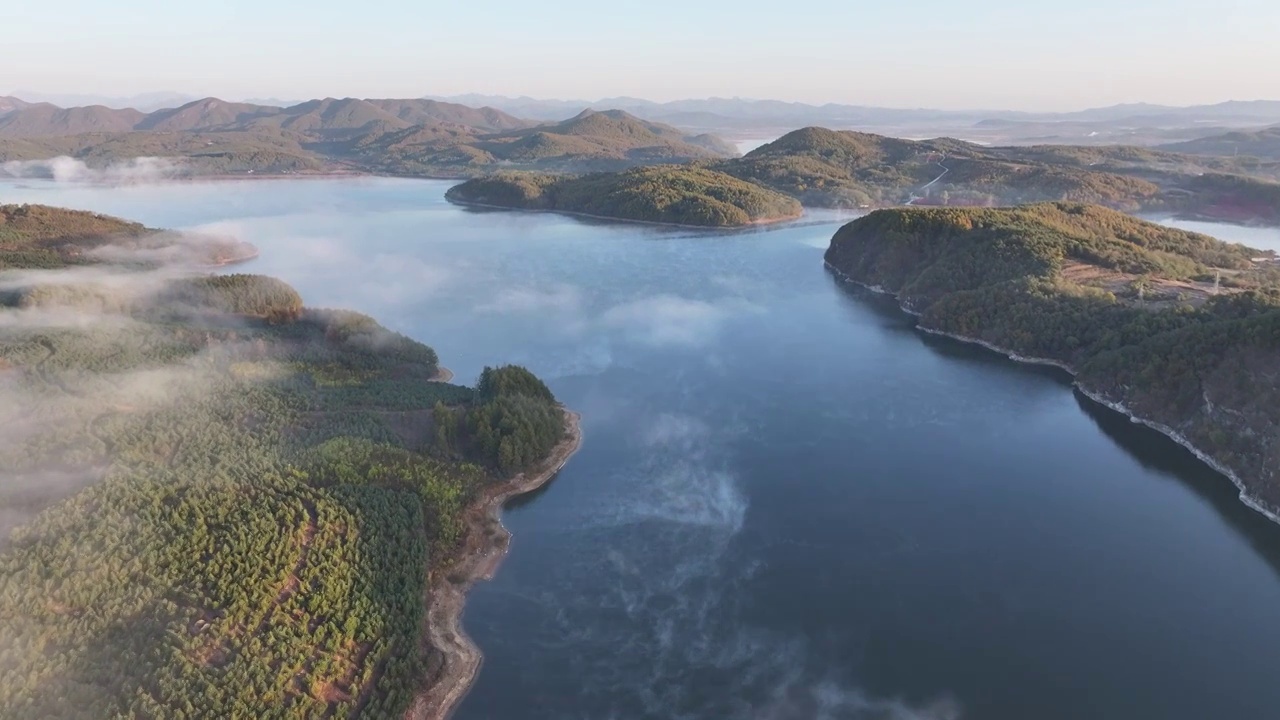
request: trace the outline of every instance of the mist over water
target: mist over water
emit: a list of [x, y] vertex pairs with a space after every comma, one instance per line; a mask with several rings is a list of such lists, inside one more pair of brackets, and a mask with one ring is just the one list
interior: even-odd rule
[[50, 183], [0, 184], [0, 201], [46, 202], [107, 212], [162, 226], [235, 237], [258, 245], [262, 258], [235, 270], [276, 274], [295, 285], [312, 306], [353, 307], [434, 346], [460, 382], [473, 382], [486, 363], [521, 362], [546, 378], [558, 397], [583, 414], [585, 446], [548, 488], [512, 503], [504, 520], [514, 534], [511, 554], [496, 579], [475, 589], [464, 622], [487, 656], [478, 683], [456, 716], [462, 720], [495, 718], [852, 720], [1273, 718], [1280, 699], [1280, 529], [1239, 504], [1233, 487], [1169, 441], [1077, 398], [1061, 375], [918, 334], [890, 301], [843, 287], [822, 271], [822, 250], [844, 216], [814, 213], [807, 224], [738, 234], [705, 234], [583, 222], [551, 215], [465, 211], [442, 201], [447, 183], [363, 179], [99, 187]]
[[1159, 219], [1162, 223], [1179, 229], [1212, 235], [1224, 241], [1244, 244], [1255, 248], [1280, 252], [1280, 228], [1272, 227], [1260, 227], [1177, 219]]
[[61, 156], [45, 160], [11, 161], [0, 163], [0, 179], [6, 178], [51, 180], [57, 183], [83, 183], [113, 185], [158, 183], [175, 177], [183, 170], [180, 161], [171, 158], [153, 157], [140, 157], [114, 163], [101, 167], [91, 167], [83, 161], [66, 156]]

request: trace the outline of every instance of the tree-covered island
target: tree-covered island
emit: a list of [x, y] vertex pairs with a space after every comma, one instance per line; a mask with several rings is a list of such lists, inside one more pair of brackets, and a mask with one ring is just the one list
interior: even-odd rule
[[531, 173], [506, 173], [470, 180], [449, 190], [446, 197], [453, 202], [518, 209], [551, 211], [620, 220], [680, 225], [728, 228], [797, 219], [803, 212], [799, 201], [766, 188], [703, 167], [663, 165], [638, 168], [616, 173], [600, 173], [581, 176], [554, 175]]

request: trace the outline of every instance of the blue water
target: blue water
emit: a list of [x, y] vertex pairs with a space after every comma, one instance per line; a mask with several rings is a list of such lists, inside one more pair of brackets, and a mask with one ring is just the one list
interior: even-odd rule
[[823, 271], [821, 254], [841, 218], [816, 215], [810, 224], [743, 233], [703, 233], [590, 223], [555, 215], [465, 211], [442, 200], [448, 183], [365, 179], [192, 184], [115, 188], [0, 184], [0, 201], [44, 202], [120, 214], [153, 225], [229, 232], [259, 245], [263, 257], [245, 269], [288, 279], [313, 305], [354, 307], [434, 346], [461, 382], [473, 382], [485, 364], [522, 362], [547, 379], [559, 398], [583, 414], [585, 446], [549, 487], [511, 506], [504, 520], [515, 536], [499, 577], [473, 592], [464, 622], [487, 656], [479, 679], [458, 719], [519, 718], [1145, 719], [1276, 718], [1280, 710], [1280, 529], [1238, 503], [1234, 488], [1170, 441], [1080, 399], [1057, 371], [1025, 367], [970, 347], [922, 336], [889, 301], [842, 286]]

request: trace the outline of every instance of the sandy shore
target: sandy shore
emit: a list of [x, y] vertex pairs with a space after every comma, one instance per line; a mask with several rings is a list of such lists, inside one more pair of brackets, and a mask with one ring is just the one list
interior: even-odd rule
[[456, 561], [433, 574], [429, 579], [424, 643], [434, 656], [427, 686], [418, 693], [406, 714], [406, 720], [446, 720], [471, 688], [483, 660], [480, 650], [462, 628], [461, 621], [467, 592], [478, 582], [491, 579], [505, 557], [511, 537], [500, 521], [501, 509], [510, 498], [536, 490], [551, 479], [580, 447], [582, 437], [579, 414], [564, 408], [566, 436], [540, 468], [488, 488], [466, 511], [467, 536]]

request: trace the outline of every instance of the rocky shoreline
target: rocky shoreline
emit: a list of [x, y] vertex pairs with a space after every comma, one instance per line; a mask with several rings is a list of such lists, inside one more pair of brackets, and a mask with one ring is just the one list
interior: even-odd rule
[[[917, 323], [916, 328], [921, 332], [979, 346], [1007, 357], [1016, 362], [1051, 366], [1064, 370], [1073, 377], [1073, 388], [1089, 400], [1127, 417], [1133, 422], [1154, 429], [1185, 448], [1207, 465], [1227, 478], [1238, 488], [1241, 502], [1276, 523], [1280, 523], [1280, 514], [1266, 506], [1249, 492], [1247, 485], [1236, 473], [1199, 448], [1174, 428], [1137, 415], [1121, 402], [1110, 400], [1098, 392], [1085, 387], [1079, 380], [1075, 369], [1063, 362], [1050, 359], [1024, 356], [1013, 351], [979, 339], [927, 328]], [[829, 263], [824, 264], [843, 281], [856, 285], [875, 293], [893, 296], [903, 311], [918, 318], [920, 314], [903, 303], [897, 295], [879, 286], [872, 286], [853, 279]]]
[[424, 645], [435, 658], [432, 662], [432, 672], [425, 686], [416, 696], [405, 716], [406, 720], [447, 720], [472, 686], [483, 660], [480, 650], [462, 628], [461, 620], [467, 592], [478, 582], [492, 579], [505, 556], [511, 537], [500, 520], [503, 505], [511, 498], [534, 491], [545, 484], [560, 471], [581, 445], [580, 415], [564, 408], [566, 436], [539, 469], [522, 474], [488, 488], [466, 511], [466, 537], [456, 560], [429, 577]]

